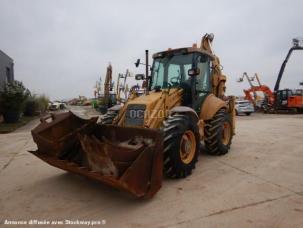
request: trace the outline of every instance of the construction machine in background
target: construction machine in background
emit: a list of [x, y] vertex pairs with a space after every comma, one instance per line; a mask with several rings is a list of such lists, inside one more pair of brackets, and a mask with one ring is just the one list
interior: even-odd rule
[[[256, 105], [256, 100], [258, 99], [256, 91], [252, 91], [253, 95], [253, 98], [250, 93], [248, 94], [247, 95], [247, 90], [243, 90], [245, 94], [245, 99], [248, 100], [254, 104], [255, 107]], [[252, 80], [248, 75], [246, 72], [244, 72], [241, 77], [236, 81], [239, 82], [243, 82], [245, 78], [248, 82], [250, 86], [250, 89], [254, 87], [253, 83], [252, 85]]]
[[104, 85], [104, 95], [103, 97], [99, 97], [99, 109], [102, 114], [106, 113], [107, 109], [111, 107], [117, 103], [115, 94], [113, 94], [113, 90], [112, 73], [112, 66], [110, 63], [107, 68], [106, 73]]
[[117, 104], [120, 104], [121, 102], [121, 95], [120, 97], [121, 90], [120, 79], [124, 77], [124, 75], [119, 73], [117, 79], [116, 92], [116, 96]]
[[293, 89], [295, 90], [287, 89], [282, 89], [284, 90], [279, 90], [275, 92], [275, 98], [274, 109], [267, 111], [270, 113], [290, 113], [294, 114], [299, 113], [303, 113], [303, 90], [301, 89]]
[[[266, 85], [265, 84], [261, 84], [259, 77], [257, 73], [255, 73], [253, 77], [249, 77], [247, 73], [245, 71], [242, 76], [238, 80], [238, 82], [243, 82], [245, 77], [249, 83], [250, 87], [251, 88], [247, 89], [243, 90], [243, 91], [245, 95], [244, 99], [249, 101], [253, 103], [255, 109], [257, 110], [261, 110], [268, 109], [268, 106], [272, 107], [274, 103], [274, 95], [270, 88]], [[263, 93], [263, 97], [261, 97], [256, 93], [260, 92]], [[255, 80], [256, 78], [257, 82], [257, 85], [255, 85], [251, 82]]]
[[288, 61], [293, 51], [298, 50], [303, 50], [303, 43], [302, 39], [298, 38], [294, 38], [296, 39], [293, 39], [293, 45], [289, 50], [281, 66], [274, 88], [274, 102], [273, 107], [267, 110], [267, 112], [274, 113], [302, 113], [303, 111], [303, 99], [302, 90], [300, 89], [293, 89], [295, 90], [287, 89], [280, 89], [280, 82], [284, 73], [285, 68]]
[[32, 132], [34, 139], [38, 146], [38, 150], [31, 152], [43, 160], [56, 167], [94, 179], [130, 193], [137, 197], [151, 198], [160, 188], [162, 181], [162, 175], [173, 178], [184, 178], [191, 174], [196, 164], [201, 147], [201, 143], [204, 143], [206, 152], [212, 155], [223, 155], [229, 152], [233, 136], [235, 132], [235, 111], [234, 107], [235, 97], [226, 97], [225, 92], [226, 75], [223, 75], [219, 59], [212, 51], [211, 44], [214, 38], [213, 34], [205, 34], [202, 39], [200, 47], [195, 44], [191, 47], [171, 49], [154, 54], [151, 74], [149, 74], [148, 51], [146, 51], [146, 74], [136, 76], [136, 80], [145, 80], [146, 89], [144, 94], [140, 96], [130, 96], [124, 106], [114, 106], [108, 110], [101, 120], [101, 124], [96, 124], [96, 119], [82, 120], [70, 113], [59, 116], [52, 116], [50, 123], [45, 120], [36, 128]]
[[[125, 103], [129, 95], [129, 90], [128, 86], [127, 81], [128, 78], [132, 77], [132, 75], [128, 69], [127, 69], [125, 74], [120, 73], [118, 74], [116, 91], [116, 99], [118, 104]], [[121, 92], [125, 93], [124, 94], [124, 98], [121, 97]], [[123, 79], [123, 81], [121, 84], [120, 79]]]
[[112, 80], [112, 67], [110, 63], [107, 68], [105, 80], [104, 87], [104, 96], [105, 98], [109, 98], [110, 97], [110, 93]]
[[[298, 38], [294, 38], [292, 47], [289, 50], [280, 68], [273, 92], [268, 86], [261, 84], [259, 78], [257, 74], [254, 75], [254, 77], [249, 77], [245, 71], [242, 76], [237, 82], [243, 82], [245, 77], [250, 84], [250, 88], [244, 91], [245, 95], [245, 99], [251, 101], [254, 105], [256, 109], [262, 110], [266, 113], [303, 113], [303, 89], [280, 89], [280, 82], [284, 73], [285, 68], [288, 61], [293, 51], [298, 50], [303, 50], [303, 44], [302, 39]], [[264, 92], [264, 100], [258, 104], [259, 96], [258, 98], [257, 92]], [[257, 86], [253, 85], [252, 82], [255, 78], [259, 84]]]

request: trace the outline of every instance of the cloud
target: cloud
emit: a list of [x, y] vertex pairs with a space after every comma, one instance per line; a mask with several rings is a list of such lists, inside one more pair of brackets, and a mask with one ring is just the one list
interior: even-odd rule
[[[200, 42], [201, 36], [208, 32], [214, 32], [215, 38], [213, 46], [216, 54], [220, 57], [225, 73], [228, 77], [228, 94], [242, 94], [242, 90], [248, 87], [247, 83], [238, 84], [236, 80], [245, 71], [252, 75], [256, 72], [261, 76], [261, 81], [273, 88], [280, 67], [291, 45], [291, 38], [298, 36], [303, 36], [303, 21], [300, 16], [303, 5], [303, 1], [252, 1], [248, 2], [240, 1], [162, 1], [158, 0], [150, 1], [99, 1], [95, 0], [81, 1], [70, 0], [56, 1], [37, 0], [21, 1], [1, 0], [0, 28], [1, 26], [0, 48], [13, 58], [15, 62], [15, 78], [21, 80], [32, 90], [38, 93], [45, 93], [54, 98], [68, 98], [80, 95], [93, 96], [92, 89], [96, 81], [101, 75], [104, 79], [107, 64], [111, 62], [113, 66], [114, 79], [120, 73], [124, 73], [127, 68], [134, 72], [144, 72], [144, 67], [136, 69], [133, 64], [137, 58], [144, 58], [144, 49], [149, 49], [151, 53], [163, 50], [185, 46], [189, 46], [194, 42]], [[302, 77], [303, 71], [300, 66], [303, 59], [303, 53], [296, 52], [292, 57], [287, 66], [280, 87], [298, 88]]]

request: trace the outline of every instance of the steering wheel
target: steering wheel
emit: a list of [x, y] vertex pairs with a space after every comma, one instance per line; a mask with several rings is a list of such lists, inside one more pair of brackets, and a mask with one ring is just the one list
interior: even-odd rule
[[180, 77], [178, 76], [176, 77], [172, 77], [170, 80], [169, 84], [176, 85], [178, 85], [180, 82]]

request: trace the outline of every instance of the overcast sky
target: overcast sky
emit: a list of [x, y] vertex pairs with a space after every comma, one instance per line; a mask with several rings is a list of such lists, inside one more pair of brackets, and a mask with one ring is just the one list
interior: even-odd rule
[[[245, 71], [252, 76], [256, 71], [261, 77], [261, 82], [273, 88], [280, 67], [291, 45], [292, 38], [303, 36], [303, 0], [281, 1], [276, 0], [264, 1], [204, 1], [152, 0], [106, 1], [88, 0], [84, 1], [68, 0], [30, 0], [24, 1], [0, 0], [0, 49], [13, 58], [15, 63], [15, 79], [23, 81], [26, 86], [36, 93], [45, 93], [53, 99], [70, 98], [82, 95], [92, 97], [94, 83], [101, 75], [104, 79], [107, 64], [111, 61], [113, 68], [113, 76], [115, 80], [118, 73], [124, 73], [128, 67], [131, 72], [138, 73], [144, 73], [144, 67], [136, 69], [133, 63], [139, 58], [144, 59], [144, 50], [149, 49], [151, 53], [172, 48], [191, 46], [194, 41], [199, 43], [203, 34], [212, 32], [216, 35], [212, 46], [216, 55], [220, 57], [224, 73], [228, 76], [227, 93], [238, 95], [242, 94], [242, 90], [248, 87], [248, 82], [237, 83], [236, 79]], [[295, 52], [288, 63], [281, 84], [281, 88], [299, 88], [299, 82], [303, 80], [303, 52]]]

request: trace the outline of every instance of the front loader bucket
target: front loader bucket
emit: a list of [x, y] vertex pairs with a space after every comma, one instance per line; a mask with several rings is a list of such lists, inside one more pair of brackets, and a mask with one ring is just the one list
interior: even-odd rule
[[125, 191], [139, 198], [150, 198], [161, 188], [163, 163], [163, 140], [162, 135], [159, 131], [150, 129], [127, 127], [123, 127], [108, 125], [100, 125], [96, 124], [96, 119], [84, 120], [70, 113], [53, 116], [53, 121], [49, 123], [44, 121], [32, 131], [33, 138], [38, 146], [38, 150], [30, 152], [51, 165], [73, 173], [79, 174], [106, 184], [118, 189]]

